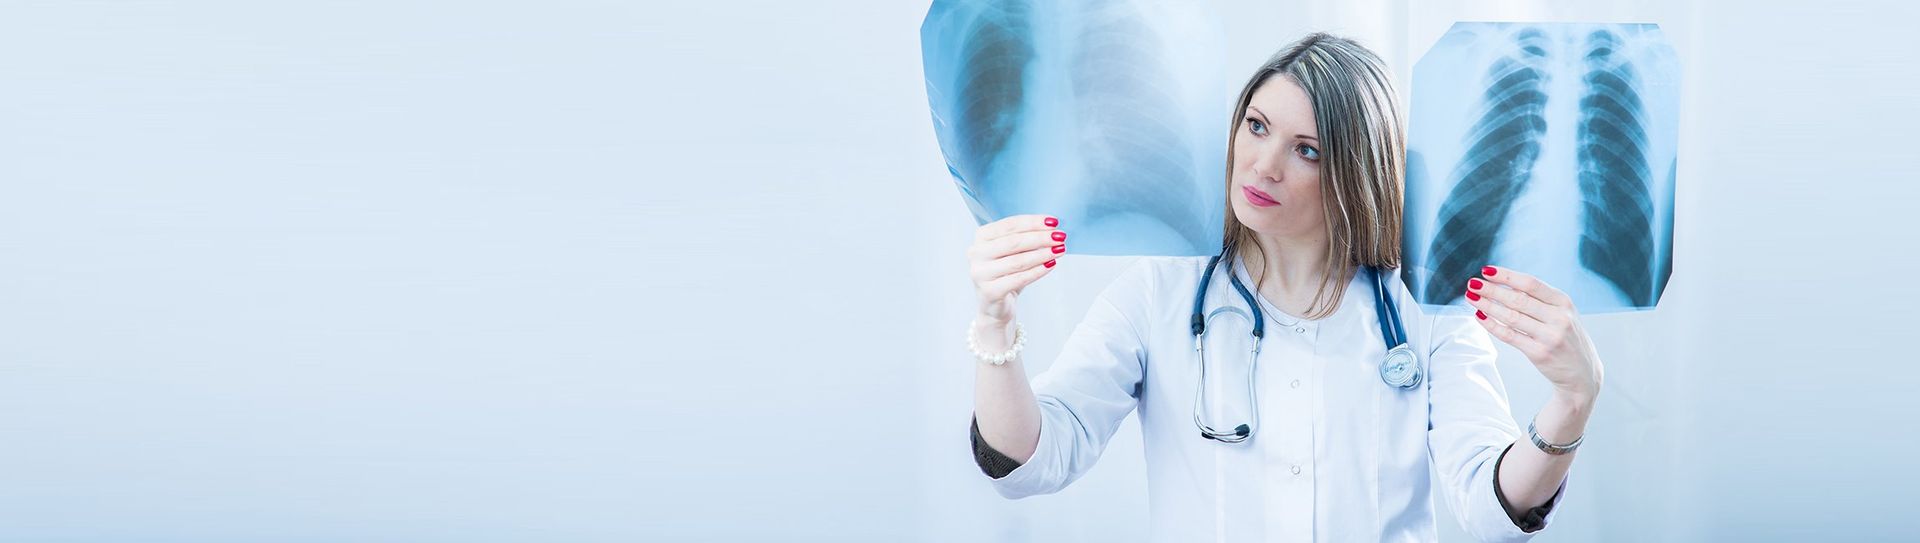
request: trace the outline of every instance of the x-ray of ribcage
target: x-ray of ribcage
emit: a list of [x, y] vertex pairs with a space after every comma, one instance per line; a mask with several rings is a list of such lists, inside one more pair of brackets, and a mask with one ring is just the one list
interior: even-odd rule
[[1424, 305], [1462, 307], [1466, 282], [1489, 263], [1533, 274], [1569, 294], [1583, 312], [1649, 309], [1656, 305], [1670, 276], [1680, 69], [1674, 53], [1655, 24], [1458, 23], [1415, 66], [1409, 135], [1405, 251], [1408, 285]]
[[1198, 3], [1174, 1], [934, 1], [921, 30], [926, 84], [935, 130], [949, 170], [977, 221], [984, 223], [1015, 214], [1053, 214], [1071, 234], [1074, 254], [1203, 255], [1219, 251], [1225, 201], [1225, 143], [1231, 99], [1223, 78], [1224, 39], [1218, 24]]

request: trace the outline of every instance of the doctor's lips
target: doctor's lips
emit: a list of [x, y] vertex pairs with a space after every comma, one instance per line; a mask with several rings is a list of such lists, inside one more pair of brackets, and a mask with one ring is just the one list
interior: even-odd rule
[[1249, 185], [1243, 186], [1243, 192], [1250, 204], [1260, 207], [1267, 207], [1279, 205], [1279, 203], [1267, 194]]

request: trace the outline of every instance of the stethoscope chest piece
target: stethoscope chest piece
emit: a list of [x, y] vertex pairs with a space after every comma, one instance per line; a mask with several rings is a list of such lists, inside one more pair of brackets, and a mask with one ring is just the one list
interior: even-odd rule
[[1380, 372], [1381, 379], [1389, 385], [1401, 389], [1411, 389], [1421, 384], [1423, 377], [1420, 367], [1412, 349], [1407, 344], [1401, 344], [1389, 350], [1381, 363]]

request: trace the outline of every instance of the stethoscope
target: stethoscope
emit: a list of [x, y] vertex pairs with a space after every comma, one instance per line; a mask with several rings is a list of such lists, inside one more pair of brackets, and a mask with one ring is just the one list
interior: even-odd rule
[[[1211, 258], [1196, 293], [1191, 323], [1195, 351], [1198, 355], [1200, 367], [1193, 418], [1203, 437], [1227, 443], [1237, 443], [1247, 440], [1258, 427], [1259, 418], [1254, 380], [1254, 370], [1264, 333], [1264, 319], [1257, 300], [1234, 273], [1229, 272], [1230, 281], [1251, 312], [1230, 306], [1223, 306], [1203, 315], [1205, 297], [1213, 274], [1221, 261], [1232, 255], [1229, 250]], [[1222, 431], [1206, 423], [1202, 415], [1204, 411], [1207, 367], [1204, 339], [1208, 325], [1217, 317], [1230, 314], [1252, 322], [1252, 344], [1247, 372], [1248, 404], [1252, 419], [1251, 423], [1237, 425], [1230, 431]], [[1395, 304], [1388, 296], [1383, 271], [1368, 266], [1367, 271], [1371, 276], [1381, 332], [1387, 351], [1379, 369], [1380, 377], [1387, 385], [1403, 390], [1417, 387], [1422, 382], [1422, 372], [1414, 352], [1407, 344], [1404, 329]]]

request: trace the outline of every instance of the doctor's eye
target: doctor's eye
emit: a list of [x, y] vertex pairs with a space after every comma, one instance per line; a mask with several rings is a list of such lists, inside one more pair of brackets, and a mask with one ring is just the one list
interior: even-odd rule
[[1258, 119], [1251, 117], [1247, 117], [1245, 120], [1248, 126], [1249, 132], [1257, 136], [1264, 136], [1267, 132], [1266, 125]]
[[1320, 160], [1320, 151], [1317, 149], [1307, 144], [1302, 143], [1302, 144], [1297, 145], [1296, 150], [1305, 159], [1316, 162]]

